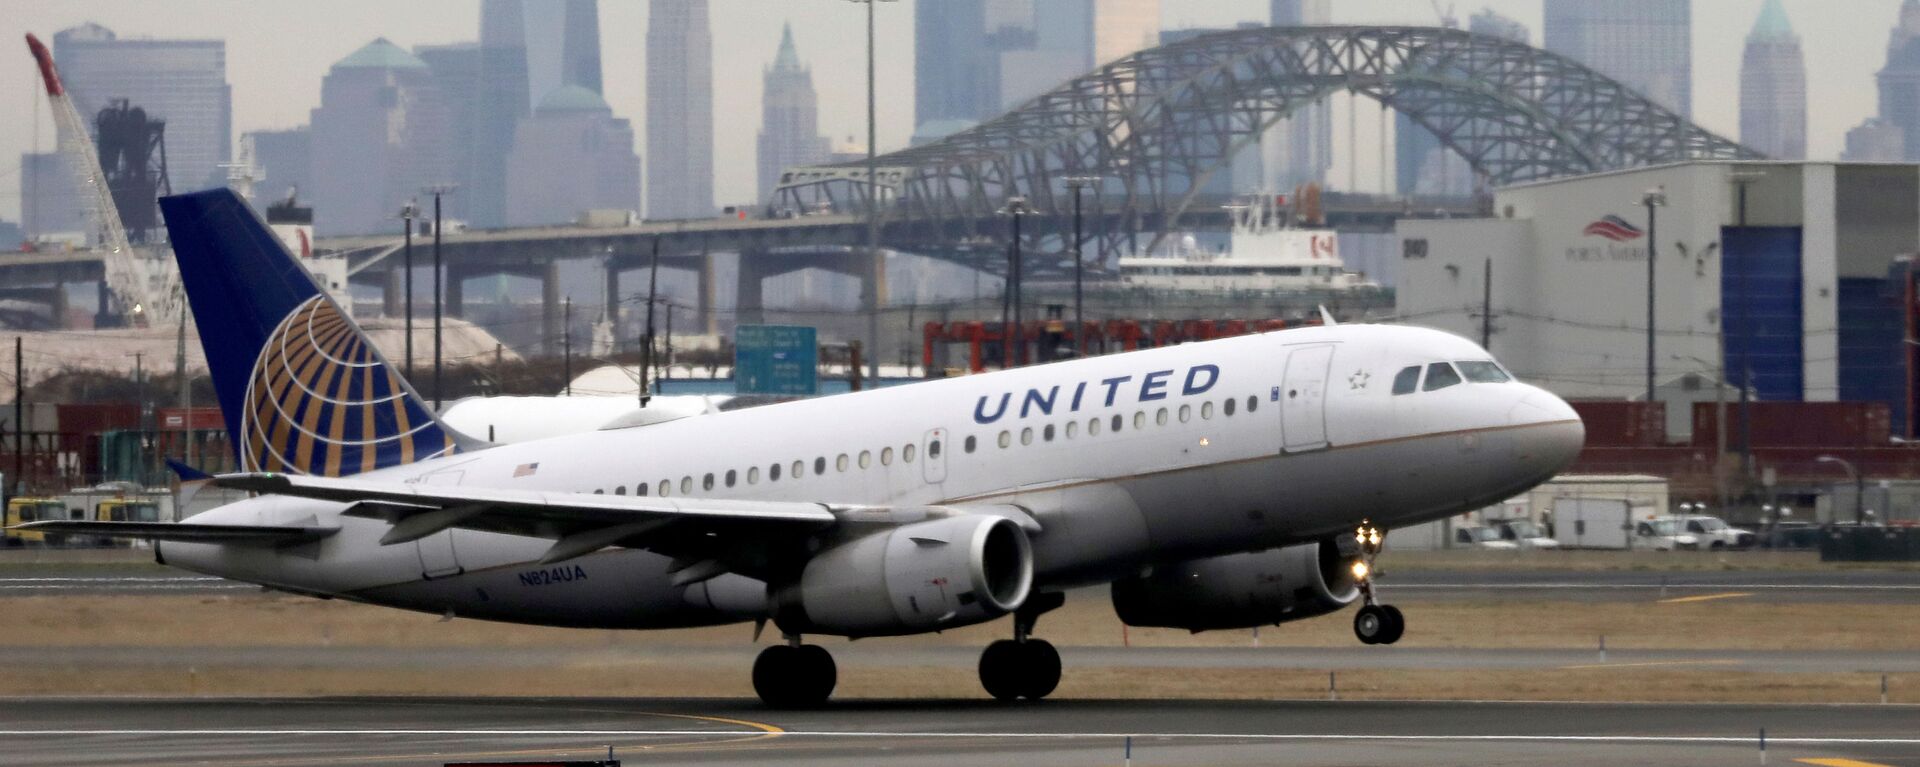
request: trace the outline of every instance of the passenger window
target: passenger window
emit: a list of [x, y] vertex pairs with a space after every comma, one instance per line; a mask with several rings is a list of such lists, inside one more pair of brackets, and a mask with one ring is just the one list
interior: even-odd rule
[[837, 472], [845, 472], [849, 465], [849, 459], [847, 454], [839, 454], [835, 461], [835, 467]]
[[1088, 420], [1087, 432], [1090, 437], [1097, 436], [1101, 433], [1102, 427], [1102, 418], [1095, 417]]
[[672, 482], [667, 479], [659, 480], [657, 496], [666, 497], [670, 495]]
[[1392, 395], [1402, 395], [1417, 392], [1421, 367], [1416, 365], [1404, 368], [1396, 375], [1392, 388]]
[[1467, 381], [1477, 383], [1501, 383], [1510, 381], [1511, 377], [1496, 363], [1490, 360], [1456, 362], [1456, 365]]
[[966, 453], [970, 454], [975, 452], [977, 444], [976, 436], [970, 435], [964, 440], [964, 449]]
[[1201, 408], [1200, 412], [1202, 419], [1209, 419], [1212, 417], [1213, 409], [1213, 402], [1204, 402]]
[[769, 480], [776, 482], [780, 479], [782, 471], [782, 466], [778, 463], [774, 463], [769, 466], [768, 472]]
[[728, 487], [735, 487], [737, 475], [736, 470], [727, 470], [724, 476], [725, 486]]
[[1427, 368], [1424, 391], [1433, 391], [1461, 383], [1462, 379], [1450, 364], [1443, 362], [1430, 364]]
[[615, 487], [614, 495], [624, 496], [626, 493], [626, 487], [623, 485]]
[[816, 475], [824, 475], [826, 472], [826, 459], [823, 455], [822, 457], [817, 457], [814, 463], [814, 471]]
[[756, 466], [754, 467], [750, 467], [747, 476], [747, 481], [749, 485], [758, 484], [760, 472], [759, 468]]
[[605, 494], [604, 489], [595, 489], [592, 494]]
[[1258, 398], [1254, 395], [1250, 395], [1247, 400], [1247, 406], [1246, 410], [1250, 414], [1256, 411], [1258, 406]]
[[1224, 416], [1234, 416], [1237, 403], [1236, 399], [1229, 398], [1223, 402], [1223, 410]]
[[[917, 454], [917, 450], [916, 446], [912, 444], [908, 444], [902, 448], [902, 456], [903, 462], [909, 463], [913, 462]], [[1005, 446], [1004, 437], [1002, 441], [1002, 446]]]
[[1124, 420], [1122, 416], [1118, 414], [1112, 416], [1110, 431], [1117, 433], [1123, 430]]
[[714, 488], [715, 480], [713, 473], [708, 473], [703, 476], [702, 486], [703, 490], [711, 490]]
[[800, 460], [794, 460], [789, 476], [793, 479], [797, 480], [805, 476], [804, 462]]
[[1144, 411], [1136, 411], [1133, 418], [1133, 428], [1140, 430], [1145, 428], [1146, 422], [1146, 415]]
[[880, 452], [880, 461], [883, 466], [890, 466], [893, 459], [893, 448], [887, 447]]
[[1033, 438], [1033, 431], [1031, 427], [1026, 427], [1022, 429], [1020, 441], [1023, 446], [1032, 444]]
[[1048, 424], [1042, 430], [1043, 440], [1049, 442], [1053, 440], [1055, 435], [1055, 428], [1053, 424]]
[[1076, 437], [1078, 430], [1078, 421], [1070, 421], [1066, 424], [1065, 431], [1065, 435], [1067, 439], [1072, 439]]
[[635, 484], [635, 496], [645, 496], [649, 495], [649, 485], [643, 482]]
[[1191, 406], [1183, 404], [1179, 409], [1178, 414], [1179, 420], [1181, 423], [1185, 423], [1189, 422], [1191, 415]]
[[1165, 426], [1168, 422], [1168, 410], [1165, 408], [1159, 408], [1156, 414], [1155, 419], [1156, 425], [1160, 425]]
[[870, 468], [872, 461], [872, 454], [870, 450], [862, 450], [858, 458], [859, 467], [862, 469]]
[[1010, 433], [1004, 430], [999, 434], [998, 441], [999, 447], [1006, 448], [1010, 446], [1011, 440]]
[[936, 439], [929, 443], [928, 451], [930, 459], [936, 459], [940, 457], [942, 449], [942, 445], [941, 441]]
[[684, 476], [680, 482], [680, 491], [682, 495], [690, 495], [692, 491], [692, 480], [691, 476]]

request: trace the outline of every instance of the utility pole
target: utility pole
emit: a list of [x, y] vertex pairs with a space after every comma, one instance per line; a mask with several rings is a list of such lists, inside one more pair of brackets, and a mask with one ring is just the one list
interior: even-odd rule
[[569, 294], [563, 301], [563, 374], [565, 382], [564, 387], [565, 395], [570, 397], [572, 393], [571, 388], [572, 377], [571, 372], [571, 299]]
[[[15, 345], [14, 388], [14, 471], [12, 488], [16, 491], [24, 486], [24, 439], [26, 428], [24, 406], [24, 386], [23, 337], [17, 335]], [[16, 493], [7, 493], [9, 497]]]
[[664, 380], [671, 378], [671, 367], [673, 360], [673, 329], [674, 307], [673, 302], [669, 300], [663, 302], [666, 314], [664, 347], [663, 354], [663, 369], [660, 378]]
[[[880, 214], [879, 187], [877, 176], [877, 130], [875, 84], [875, 4], [886, 0], [850, 0], [866, 5], [867, 147], [865, 172], [868, 186], [867, 203], [866, 240], [870, 274], [865, 282], [868, 316], [868, 346], [873, 349], [879, 349], [880, 282], [884, 279], [885, 265], [878, 246], [878, 218]], [[878, 359], [876, 355], [869, 359], [869, 378], [878, 379]]]
[[442, 407], [443, 361], [443, 308], [442, 304], [443, 288], [443, 266], [441, 246], [443, 226], [442, 211], [442, 198], [456, 187], [451, 184], [433, 185], [427, 189], [434, 197], [434, 225], [432, 251], [433, 263], [433, 371], [434, 409], [437, 414]]
[[402, 209], [401, 214], [405, 226], [403, 252], [405, 363], [405, 373], [410, 385], [414, 379], [413, 292], [413, 263], [412, 254], [413, 222], [417, 214], [417, 206], [410, 200]]
[[1657, 208], [1666, 204], [1666, 198], [1663, 187], [1654, 187], [1643, 194], [1642, 202], [1647, 210], [1648, 222], [1647, 245], [1647, 317], [1646, 340], [1646, 402], [1650, 405], [1655, 401], [1656, 329], [1655, 301], [1657, 246]]
[[1483, 301], [1482, 312], [1481, 345], [1482, 349], [1490, 352], [1490, 342], [1492, 330], [1491, 321], [1491, 301], [1492, 291], [1491, 258], [1487, 257], [1483, 265]]
[[645, 408], [649, 403], [651, 398], [649, 376], [653, 360], [655, 337], [654, 309], [657, 298], [657, 280], [659, 265], [659, 240], [656, 236], [652, 243], [652, 261], [650, 270], [642, 350], [639, 374], [639, 406]]
[[1010, 198], [1000, 212], [1012, 217], [1012, 235], [1009, 270], [1010, 289], [1008, 293], [1011, 306], [1011, 325], [1005, 334], [1007, 339], [1007, 354], [1006, 367], [1013, 367], [1024, 355], [1024, 342], [1022, 330], [1023, 272], [1022, 241], [1022, 218], [1033, 211], [1025, 197], [1015, 196]]
[[1073, 238], [1074, 272], [1074, 329], [1073, 334], [1076, 357], [1085, 354], [1083, 303], [1083, 274], [1084, 270], [1082, 216], [1082, 190], [1087, 184], [1100, 182], [1100, 176], [1070, 176], [1064, 180], [1073, 193]]
[[[1740, 318], [1740, 332], [1741, 336], [1739, 408], [1740, 428], [1739, 441], [1742, 477], [1751, 481], [1753, 469], [1751, 431], [1752, 370], [1751, 365], [1751, 350], [1754, 339], [1752, 325], [1752, 295], [1749, 288], [1751, 267], [1744, 248], [1738, 265], [1733, 264], [1731, 247], [1723, 250], [1723, 268], [1737, 268], [1741, 307]], [[1735, 171], [1730, 178], [1737, 187], [1737, 225], [1744, 239], [1748, 225], [1747, 206], [1749, 185], [1764, 177], [1765, 173], [1754, 171], [1745, 172]], [[1723, 339], [1726, 319], [1722, 317]], [[1725, 366], [1723, 341], [1723, 367]]]

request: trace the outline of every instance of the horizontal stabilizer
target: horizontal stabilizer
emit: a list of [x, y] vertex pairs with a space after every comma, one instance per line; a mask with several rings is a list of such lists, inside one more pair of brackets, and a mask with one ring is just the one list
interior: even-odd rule
[[187, 542], [284, 544], [307, 542], [327, 537], [338, 531], [335, 527], [303, 526], [227, 525], [221, 524], [102, 521], [65, 521], [51, 520], [27, 523], [8, 528], [36, 532], [116, 538]]

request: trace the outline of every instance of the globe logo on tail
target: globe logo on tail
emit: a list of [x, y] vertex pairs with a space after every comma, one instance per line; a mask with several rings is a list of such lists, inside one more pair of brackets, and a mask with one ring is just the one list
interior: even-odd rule
[[239, 452], [243, 470], [338, 476], [403, 464], [453, 452], [456, 442], [432, 417], [377, 354], [357, 327], [323, 296], [314, 295], [291, 312], [273, 332], [257, 358], [247, 386]]

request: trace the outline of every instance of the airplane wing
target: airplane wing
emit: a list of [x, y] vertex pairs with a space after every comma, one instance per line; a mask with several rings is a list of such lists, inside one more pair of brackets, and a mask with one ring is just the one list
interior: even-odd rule
[[319, 526], [270, 526], [203, 524], [190, 522], [174, 523], [109, 521], [76, 521], [51, 520], [26, 523], [7, 528], [56, 534], [187, 542], [228, 543], [252, 543], [266, 545], [279, 545], [311, 542], [334, 534], [338, 528]]
[[388, 545], [409, 542], [453, 528], [468, 529], [550, 539], [555, 542], [543, 556], [542, 563], [559, 562], [613, 546], [648, 549], [680, 559], [685, 583], [729, 571], [755, 576], [808, 553], [799, 548], [808, 533], [849, 521], [862, 521], [861, 507], [838, 507], [820, 503], [668, 498], [549, 492], [372, 481], [269, 473], [219, 475], [214, 481], [218, 486], [254, 492], [350, 503], [345, 515], [384, 520], [393, 526], [380, 542]]

